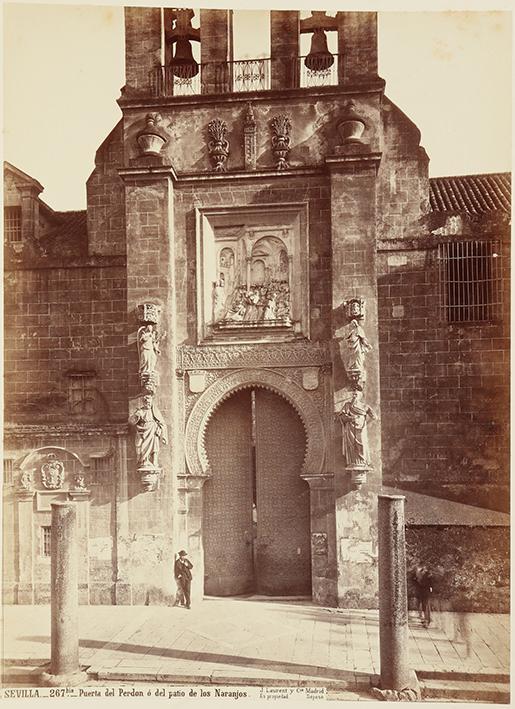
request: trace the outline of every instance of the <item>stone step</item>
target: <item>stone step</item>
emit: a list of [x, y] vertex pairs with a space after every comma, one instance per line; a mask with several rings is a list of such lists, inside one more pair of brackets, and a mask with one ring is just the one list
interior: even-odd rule
[[427, 670], [417, 669], [416, 673], [419, 680], [453, 680], [469, 682], [481, 682], [510, 683], [510, 675], [501, 670], [493, 669], [485, 669], [480, 672], [475, 673], [449, 670], [450, 671], [432, 670]]
[[510, 704], [510, 699], [509, 684], [501, 682], [489, 682], [481, 681], [441, 679], [425, 679], [420, 681], [420, 686], [423, 699], [454, 699], [464, 701], [474, 701], [494, 703]]

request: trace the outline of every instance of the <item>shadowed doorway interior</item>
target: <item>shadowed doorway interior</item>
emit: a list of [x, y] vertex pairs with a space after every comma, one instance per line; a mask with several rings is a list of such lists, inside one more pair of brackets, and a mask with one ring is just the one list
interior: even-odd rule
[[241, 390], [224, 401], [216, 410], [207, 427], [205, 443], [213, 477], [204, 484], [203, 505], [203, 538], [205, 571], [204, 590], [206, 594], [222, 596], [255, 593], [270, 595], [311, 595], [309, 488], [300, 476], [306, 445], [305, 432], [299, 415], [285, 399], [265, 388]]

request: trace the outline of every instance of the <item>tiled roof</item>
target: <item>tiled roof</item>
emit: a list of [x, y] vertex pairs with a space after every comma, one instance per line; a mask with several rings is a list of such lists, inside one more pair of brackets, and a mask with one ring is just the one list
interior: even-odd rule
[[442, 177], [430, 178], [430, 203], [432, 211], [443, 211], [464, 212], [476, 214], [498, 210], [509, 213], [511, 209], [511, 173], [494, 173], [488, 174]]
[[87, 253], [87, 213], [85, 209], [78, 211], [74, 211], [54, 212], [47, 229], [44, 233], [41, 238], [42, 245], [52, 253], [56, 255], [60, 252], [62, 256], [76, 254]]

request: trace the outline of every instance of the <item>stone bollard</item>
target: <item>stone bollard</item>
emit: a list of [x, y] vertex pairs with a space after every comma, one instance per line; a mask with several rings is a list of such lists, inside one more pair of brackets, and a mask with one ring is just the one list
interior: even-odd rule
[[382, 700], [420, 700], [420, 692], [416, 675], [409, 667], [408, 652], [408, 614], [406, 573], [404, 496], [396, 495], [378, 495], [379, 589], [379, 617], [380, 661], [381, 672], [380, 679], [380, 687], [373, 689], [373, 695]]
[[51, 659], [49, 671], [42, 674], [43, 684], [55, 686], [69, 686], [79, 684], [87, 680], [87, 674], [80, 671], [79, 662], [78, 619], [78, 573], [77, 524], [76, 503], [71, 502], [52, 503], [51, 532]]

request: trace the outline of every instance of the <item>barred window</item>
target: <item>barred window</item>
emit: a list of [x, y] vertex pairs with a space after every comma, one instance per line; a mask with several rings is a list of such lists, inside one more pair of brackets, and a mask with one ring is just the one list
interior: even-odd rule
[[447, 242], [439, 245], [438, 250], [440, 281], [440, 300], [443, 318], [449, 322], [478, 322], [494, 320], [501, 316], [502, 290], [501, 250], [499, 241], [476, 241]]
[[46, 557], [51, 557], [51, 526], [41, 526], [41, 556]]
[[94, 372], [76, 372], [68, 373], [69, 381], [69, 392], [68, 390], [70, 411], [71, 415], [91, 415], [95, 413], [95, 383]]
[[97, 484], [110, 484], [112, 481], [112, 456], [108, 456], [110, 457], [94, 458], [93, 459], [94, 482]]
[[4, 235], [8, 243], [16, 243], [20, 242], [22, 238], [21, 229], [21, 207], [17, 206], [12, 207], [4, 207]]
[[13, 485], [13, 459], [5, 458], [3, 464], [3, 485]]

